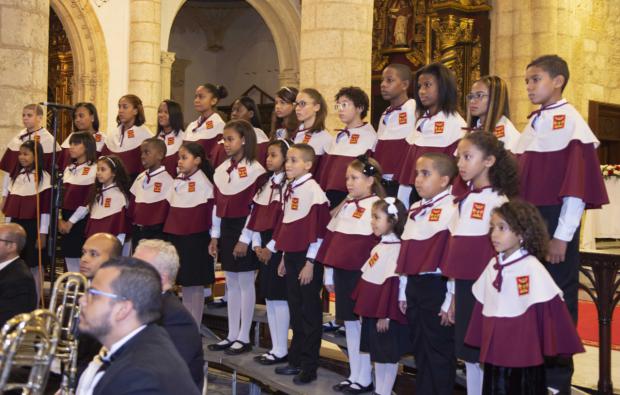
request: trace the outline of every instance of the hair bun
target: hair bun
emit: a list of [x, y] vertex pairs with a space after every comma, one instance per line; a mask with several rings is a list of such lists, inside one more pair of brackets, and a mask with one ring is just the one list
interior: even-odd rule
[[227, 97], [228, 96], [228, 92], [225, 86], [221, 85], [219, 85], [215, 88], [217, 88], [217, 94], [219, 98], [219, 99], [223, 99]]

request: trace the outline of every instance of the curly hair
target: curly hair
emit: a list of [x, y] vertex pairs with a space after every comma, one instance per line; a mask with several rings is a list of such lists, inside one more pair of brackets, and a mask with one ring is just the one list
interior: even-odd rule
[[522, 247], [532, 255], [544, 261], [547, 250], [549, 239], [547, 227], [541, 215], [536, 207], [529, 203], [519, 199], [515, 199], [503, 204], [503, 205], [494, 209], [492, 214], [496, 214], [506, 221], [512, 232], [513, 232], [522, 239]]
[[492, 187], [500, 193], [510, 198], [518, 195], [519, 189], [519, 185], [518, 166], [515, 157], [510, 152], [506, 150], [502, 141], [498, 140], [496, 136], [489, 132], [481, 131], [483, 132], [470, 133], [462, 138], [466, 140], [477, 147], [486, 157], [491, 156], [495, 157], [495, 162], [489, 170], [489, 179]]
[[389, 204], [385, 199], [378, 200], [373, 203], [372, 210], [379, 210], [383, 212], [388, 216], [388, 220], [393, 227], [392, 229], [395, 234], [399, 237], [401, 236], [404, 230], [405, 225], [407, 218], [407, 210], [401, 201], [396, 198], [394, 204], [398, 210], [396, 215], [388, 213], [388, 208]]

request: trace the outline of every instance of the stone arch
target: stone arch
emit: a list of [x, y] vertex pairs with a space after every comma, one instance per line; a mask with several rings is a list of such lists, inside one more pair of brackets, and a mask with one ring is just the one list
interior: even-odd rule
[[[297, 86], [299, 83], [299, 68], [300, 34], [301, 18], [300, 9], [297, 1], [293, 0], [280, 0], [276, 1], [264, 0], [246, 0], [248, 4], [254, 8], [263, 19], [272, 34], [278, 55], [279, 73], [279, 81], [281, 85]], [[162, 49], [167, 51], [170, 33], [174, 19], [186, 0], [177, 0], [179, 1], [175, 8], [174, 18], [163, 18], [162, 23]]]
[[74, 63], [73, 98], [73, 102], [87, 101], [96, 104], [101, 125], [107, 125], [108, 93], [108, 86], [109, 68], [107, 50], [104, 35], [94, 10], [89, 2], [69, 2], [65, 0], [50, 0], [50, 6], [58, 16], [64, 28], [71, 46]]

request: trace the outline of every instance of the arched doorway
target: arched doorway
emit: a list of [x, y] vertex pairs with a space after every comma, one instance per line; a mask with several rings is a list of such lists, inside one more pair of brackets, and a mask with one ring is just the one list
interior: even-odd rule
[[56, 15], [62, 26], [71, 49], [73, 72], [71, 83], [71, 103], [83, 101], [93, 102], [98, 110], [102, 131], [107, 124], [108, 92], [108, 79], [109, 69], [107, 52], [103, 33], [95, 12], [89, 2], [71, 2], [63, 0], [50, 0], [51, 9]]
[[[48, 78], [47, 101], [65, 104], [72, 104], [73, 82], [73, 58], [70, 44], [63, 26], [54, 10], [50, 8], [49, 25], [48, 68]], [[71, 115], [66, 111], [58, 111], [58, 143], [62, 142], [71, 132], [72, 128]], [[53, 111], [47, 111], [47, 126], [48, 130], [52, 131]]]

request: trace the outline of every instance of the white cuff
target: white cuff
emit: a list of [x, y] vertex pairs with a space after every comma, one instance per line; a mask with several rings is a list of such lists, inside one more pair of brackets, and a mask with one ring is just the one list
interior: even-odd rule
[[259, 247], [259, 248], [262, 247], [262, 241], [261, 237], [260, 232], [253, 232], [252, 235], [252, 249]]
[[570, 242], [573, 238], [576, 230], [580, 224], [582, 215], [585, 208], [585, 203], [580, 198], [569, 196], [563, 198], [563, 202], [557, 226], [554, 232], [554, 238], [567, 242]]
[[2, 189], [2, 197], [4, 197], [8, 196], [9, 192], [10, 175], [6, 172], [3, 172]]
[[445, 297], [444, 301], [441, 307], [441, 311], [445, 313], [447, 313], [450, 307], [452, 301], [453, 295], [451, 292], [447, 291]]
[[50, 214], [44, 214], [46, 213], [42, 214], [41, 213], [39, 233], [43, 234], [48, 234], [50, 221]]
[[68, 222], [70, 222], [73, 224], [77, 223], [88, 215], [89, 210], [87, 206], [81, 206], [80, 208], [79, 206], [68, 220]]
[[214, 205], [212, 215], [212, 226], [210, 232], [211, 238], [220, 238], [221, 234], [221, 218], [216, 215], [216, 208]]
[[125, 241], [126, 235], [125, 233], [121, 233], [116, 236], [119, 241], [120, 241], [121, 245], [123, 245]]
[[329, 267], [325, 267], [324, 274], [324, 285], [327, 286], [332, 286], [334, 285], [333, 272], [333, 268]]
[[449, 279], [446, 284], [447, 292], [450, 292], [453, 296], [455, 293], [455, 280], [453, 279]]
[[311, 243], [308, 249], [306, 256], [307, 259], [315, 259], [323, 240], [319, 239], [313, 243]]
[[267, 243], [266, 248], [273, 253], [277, 253], [277, 250], [275, 248], [276, 243], [275, 240], [272, 239]]
[[407, 275], [400, 275], [399, 278], [399, 294], [398, 298], [399, 302], [401, 301], [405, 301], [407, 300], [406, 295], [406, 289], [408, 281], [408, 279]]

